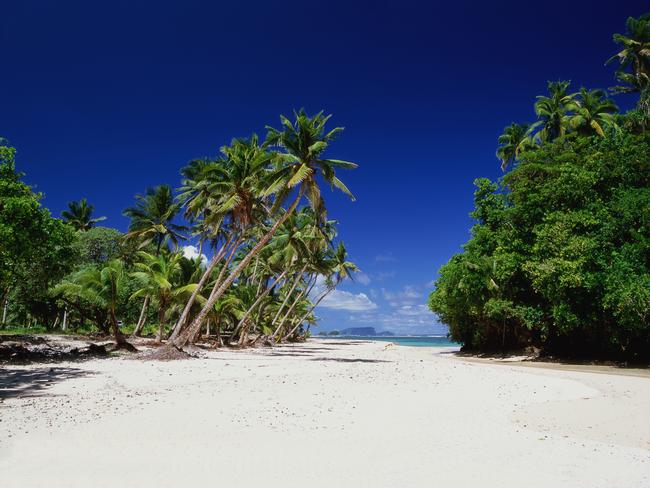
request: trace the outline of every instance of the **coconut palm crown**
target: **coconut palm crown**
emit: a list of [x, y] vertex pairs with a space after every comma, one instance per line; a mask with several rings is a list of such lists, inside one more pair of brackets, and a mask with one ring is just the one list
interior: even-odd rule
[[106, 219], [106, 217], [102, 217], [92, 218], [92, 214], [94, 210], [94, 206], [88, 203], [87, 199], [85, 197], [79, 201], [73, 201], [68, 203], [68, 210], [64, 210], [61, 214], [65, 221], [77, 230], [84, 231], [88, 231], [98, 223]]

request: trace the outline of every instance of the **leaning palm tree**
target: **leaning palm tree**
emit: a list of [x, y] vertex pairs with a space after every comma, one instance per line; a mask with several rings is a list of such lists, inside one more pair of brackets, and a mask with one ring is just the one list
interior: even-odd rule
[[102, 217], [92, 218], [94, 206], [88, 203], [86, 198], [84, 198], [79, 201], [73, 201], [68, 203], [68, 210], [64, 210], [61, 214], [65, 221], [77, 230], [84, 231], [88, 231], [98, 223], [106, 219], [106, 217]]
[[277, 286], [284, 278], [288, 270], [284, 270], [274, 279], [273, 283], [268, 285], [261, 293], [258, 289], [255, 300], [248, 308], [241, 317], [233, 333], [233, 337], [240, 333], [238, 342], [240, 346], [245, 346], [247, 341], [248, 331], [251, 325], [249, 319], [255, 310], [262, 307], [265, 300], [268, 301], [267, 297]]
[[496, 156], [501, 162], [501, 168], [504, 172], [510, 164], [512, 164], [518, 160], [521, 152], [534, 148], [536, 145], [534, 140], [529, 133], [530, 124], [521, 124], [513, 123], [504, 129], [503, 134], [499, 136], [498, 141], [499, 146], [496, 152]]
[[158, 305], [158, 314], [159, 328], [157, 340], [161, 341], [163, 337], [166, 313], [178, 291], [177, 278], [180, 272], [180, 261], [183, 256], [179, 253], [162, 253], [158, 255], [154, 255], [144, 252], [139, 252], [140, 261], [134, 264], [137, 270], [130, 275], [139, 280], [141, 284], [140, 288], [131, 295], [131, 298], [144, 297], [154, 297]]
[[612, 87], [612, 91], [616, 93], [630, 93], [637, 92], [641, 94], [639, 101], [639, 109], [647, 115], [650, 115], [650, 93], [648, 93], [650, 86], [650, 14], [645, 14], [638, 18], [629, 17], [626, 22], [626, 34], [614, 34], [613, 38], [614, 42], [623, 48], [606, 62], [606, 64], [619, 60], [619, 68], [616, 73], [617, 78], [623, 85]]
[[278, 309], [271, 325], [275, 325], [295, 289], [304, 278], [303, 274], [309, 265], [308, 259], [310, 252], [308, 226], [312, 223], [311, 214], [304, 209], [290, 216], [278, 230], [269, 244], [270, 251], [269, 264], [275, 266], [280, 265], [292, 273], [293, 278], [286, 286], [284, 299]]
[[310, 253], [306, 258], [308, 268], [306, 273], [302, 280], [301, 287], [294, 296], [291, 296], [291, 303], [284, 314], [281, 320], [277, 322], [277, 326], [271, 338], [277, 341], [282, 340], [282, 333], [285, 329], [285, 324], [292, 322], [292, 313], [296, 313], [300, 304], [305, 300], [308, 300], [308, 297], [318, 280], [319, 276], [328, 274], [333, 261], [331, 260], [332, 250], [328, 248], [324, 247], [322, 248], [312, 248]]
[[[219, 251], [215, 253], [198, 285], [175, 326], [170, 337], [171, 342], [178, 342], [181, 331], [189, 314], [190, 307], [207, 281], [217, 264], [229, 253], [231, 259], [250, 228], [253, 220], [266, 213], [259, 196], [259, 190], [269, 177], [269, 168], [272, 155], [261, 146], [257, 136], [253, 135], [250, 139], [234, 139], [229, 146], [221, 147], [222, 157], [212, 162], [193, 162], [184, 173], [192, 178], [185, 179], [180, 198], [184, 203], [186, 216], [190, 218], [202, 217], [202, 225], [208, 232], [213, 241], [225, 230], [225, 222], [229, 222], [230, 235], [225, 240]], [[217, 297], [210, 306], [206, 304], [197, 317], [202, 323], [214, 307]], [[215, 294], [221, 284], [220, 280], [215, 280], [209, 300]], [[193, 338], [200, 329], [200, 324], [193, 329]], [[226, 267], [222, 267], [222, 272], [226, 272]]]
[[535, 112], [538, 118], [537, 122], [531, 125], [530, 132], [539, 129], [536, 135], [542, 142], [552, 141], [557, 138], [565, 135], [567, 130], [571, 112], [576, 109], [575, 94], [569, 94], [568, 89], [570, 85], [570, 81], [559, 81], [555, 82], [548, 82], [548, 86], [549, 96], [537, 96], [537, 100], [535, 104]]
[[583, 135], [594, 135], [605, 136], [605, 130], [609, 127], [616, 127], [614, 114], [619, 110], [615, 103], [607, 98], [605, 92], [599, 89], [591, 90], [581, 88], [576, 101], [577, 105], [575, 109], [575, 113], [569, 118], [569, 124], [572, 129]]
[[151, 243], [155, 244], [158, 254], [163, 244], [170, 240], [176, 247], [182, 237], [181, 233], [185, 228], [172, 222], [180, 210], [174, 199], [170, 185], [161, 185], [154, 188], [148, 188], [144, 195], [136, 195], [136, 205], [125, 209], [123, 214], [131, 219], [127, 238], [140, 240], [140, 247], [144, 247]]
[[[317, 178], [317, 171], [327, 183], [338, 188], [354, 199], [350, 191], [336, 176], [336, 168], [356, 168], [357, 164], [345, 161], [325, 158], [324, 154], [330, 143], [344, 128], [338, 127], [326, 133], [325, 126], [330, 117], [321, 112], [312, 117], [308, 116], [303, 109], [296, 113], [294, 123], [282, 115], [282, 129], [268, 128], [267, 145], [278, 148], [279, 152], [274, 154], [274, 166], [272, 170], [264, 169], [265, 177], [247, 179], [246, 184], [255, 186], [257, 196], [261, 199], [275, 195], [275, 201], [271, 210], [275, 215], [285, 200], [295, 191], [295, 196], [285, 211], [281, 213], [275, 222], [242, 259], [208, 300], [205, 307], [197, 316], [186, 332], [175, 342], [175, 347], [184, 347], [190, 339], [195, 336], [207, 314], [214, 304], [269, 241], [287, 218], [296, 210], [304, 194], [306, 195], [317, 214], [324, 219], [325, 210]], [[234, 200], [223, 198], [224, 208], [238, 203]]]
[[321, 302], [328, 295], [345, 279], [353, 280], [353, 273], [358, 272], [359, 268], [352, 262], [347, 260], [347, 251], [344, 244], [340, 242], [333, 253], [329, 263], [325, 263], [325, 272], [321, 275], [325, 277], [324, 282], [325, 288], [311, 306], [295, 323], [295, 325], [291, 331], [285, 335], [285, 339], [291, 337], [305, 320], [310, 316], [313, 311]]

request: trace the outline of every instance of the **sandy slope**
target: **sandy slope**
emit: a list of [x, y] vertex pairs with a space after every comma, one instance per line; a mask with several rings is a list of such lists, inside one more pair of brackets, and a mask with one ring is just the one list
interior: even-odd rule
[[114, 487], [219, 486], [400, 488], [438, 486], [610, 488], [650, 486], [650, 379], [644, 378], [471, 363], [420, 348], [388, 347], [381, 343], [345, 343], [322, 341], [265, 351], [219, 352], [201, 360], [154, 363], [115, 359], [56, 365], [52, 371], [46, 366], [15, 367], [0, 372], [0, 395], [6, 397], [0, 405], [0, 487]]

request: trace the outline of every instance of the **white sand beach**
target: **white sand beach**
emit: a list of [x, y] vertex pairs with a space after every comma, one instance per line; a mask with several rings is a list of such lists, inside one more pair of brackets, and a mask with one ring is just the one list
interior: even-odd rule
[[650, 486], [650, 378], [644, 377], [470, 362], [431, 349], [388, 346], [384, 343], [314, 340], [308, 343], [261, 350], [209, 352], [204, 359], [164, 362], [112, 359], [50, 365], [12, 366], [0, 369], [0, 484], [3, 488], [52, 487], [169, 487], [173, 486], [378, 488], [385, 487], [480, 487], [626, 488]]

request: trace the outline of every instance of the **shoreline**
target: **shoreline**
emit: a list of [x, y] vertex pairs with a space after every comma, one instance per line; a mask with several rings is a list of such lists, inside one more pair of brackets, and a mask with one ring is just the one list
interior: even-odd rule
[[[590, 360], [576, 361], [559, 358], [548, 359], [522, 355], [492, 356], [486, 356], [479, 353], [462, 353], [459, 346], [433, 346], [423, 345], [418, 347], [427, 348], [438, 354], [448, 354], [459, 360], [484, 364], [492, 364], [516, 366], [573, 372], [581, 372], [630, 376], [645, 378], [650, 378], [650, 366], [622, 366], [614, 364], [601, 364], [607, 361]], [[359, 337], [331, 338], [315, 337], [311, 341], [326, 340], [346, 340], [364, 342], [372, 342], [374, 338]], [[399, 338], [408, 337], [442, 337], [440, 336], [398, 336]], [[382, 337], [380, 342], [387, 343], [391, 337]], [[397, 343], [393, 343], [397, 347], [415, 347]]]
[[203, 358], [184, 361], [148, 362], [115, 358], [43, 365], [10, 366], [0, 369], [0, 471], [6, 488], [47, 486], [57, 487], [172, 486], [188, 482], [209, 483], [217, 479], [225, 486], [313, 487], [423, 487], [435, 482], [461, 487], [478, 483], [484, 488], [525, 483], [527, 487], [614, 488], [646, 487], [650, 478], [650, 382], [647, 378], [512, 366], [505, 368], [432, 352], [432, 348], [388, 346], [381, 342], [314, 339], [307, 342], [260, 349], [208, 351]]
[[473, 363], [512, 366], [571, 372], [578, 372], [627, 376], [643, 378], [650, 378], [650, 367], [630, 367], [605, 364], [594, 364], [587, 361], [583, 363], [576, 362], [576, 363], [560, 360], [531, 359], [517, 357], [509, 358], [489, 358], [466, 355], [453, 354], [456, 359]]

